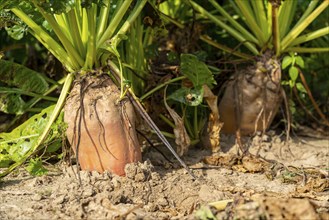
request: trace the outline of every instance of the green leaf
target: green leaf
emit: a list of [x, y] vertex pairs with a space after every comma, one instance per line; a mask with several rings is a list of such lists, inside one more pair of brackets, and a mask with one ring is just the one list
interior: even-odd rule
[[48, 153], [52, 153], [57, 151], [58, 150], [62, 147], [62, 142], [59, 138], [58, 140], [55, 140], [54, 142], [47, 146], [46, 152]]
[[201, 104], [203, 100], [203, 94], [204, 92], [202, 87], [201, 86], [197, 86], [197, 87], [192, 89], [190, 88], [183, 87], [177, 90], [170, 95], [169, 94], [168, 99], [174, 100], [189, 106], [197, 106]]
[[28, 92], [34, 92], [40, 94], [41, 94], [47, 91], [49, 87], [48, 84], [43, 76], [39, 73], [30, 69], [26, 68], [25, 66], [8, 61], [2, 60], [0, 60], [0, 83], [2, 83], [7, 85], [11, 87], [16, 87]]
[[36, 176], [41, 176], [45, 174], [47, 174], [48, 170], [43, 167], [41, 158], [37, 158], [35, 159], [31, 158], [27, 167], [26, 168], [26, 169], [31, 175]]
[[302, 57], [300, 56], [296, 56], [295, 60], [296, 59], [295, 61], [298, 66], [302, 68], [304, 68], [304, 61]]
[[12, 160], [8, 154], [0, 154], [0, 168], [4, 168], [9, 167], [9, 166], [12, 162]]
[[202, 206], [199, 210], [196, 211], [195, 215], [196, 219], [203, 220], [215, 220], [217, 219], [212, 212], [210, 208], [206, 206]]
[[289, 69], [289, 75], [292, 81], [296, 81], [296, 80], [298, 77], [298, 70], [295, 66], [291, 66]]
[[283, 80], [281, 83], [281, 85], [289, 85], [289, 81]]
[[[73, 0], [44, 0], [40, 1], [36, 1], [38, 2], [36, 4], [45, 11], [51, 14], [57, 14], [66, 13], [70, 11], [75, 5], [77, 1]], [[24, 2], [28, 2], [32, 5], [33, 5], [33, 1], [32, 0], [22, 1]], [[18, 0], [14, 0], [16, 1]]]
[[[33, 149], [37, 143], [39, 137], [43, 132], [48, 121], [54, 109], [55, 105], [52, 105], [45, 109], [40, 113], [33, 116], [22, 124], [9, 133], [0, 133], [0, 153], [5, 155], [4, 151], [10, 157], [13, 162], [19, 162], [27, 153]], [[50, 134], [48, 136], [44, 144], [46, 146], [51, 143], [53, 143], [57, 139], [61, 139], [61, 135], [62, 131], [66, 126], [63, 125], [63, 114], [61, 114], [55, 123], [52, 125]]]
[[[11, 114], [22, 114], [26, 110], [26, 106], [24, 101], [20, 95], [30, 93], [40, 94], [40, 95], [48, 90], [49, 86], [44, 77], [39, 73], [29, 69], [21, 65], [8, 61], [0, 60], [0, 84], [6, 85], [6, 87], [0, 87], [0, 111]], [[16, 88], [16, 92], [14, 91]]]
[[19, 94], [1, 94], [1, 87], [0, 89], [0, 111], [9, 114], [22, 114], [24, 111], [25, 103]]
[[1, 8], [0, 11], [0, 28], [6, 27], [10, 27], [16, 24], [16, 25], [20, 23], [20, 19], [16, 17], [13, 13], [3, 10], [1, 12]]
[[292, 62], [292, 60], [293, 60], [291, 56], [286, 56], [283, 58], [282, 65], [282, 69], [284, 69], [288, 67]]
[[207, 65], [203, 62], [198, 60], [199, 59], [195, 56], [190, 54], [181, 54], [181, 62], [180, 66], [182, 74], [188, 77], [192, 82], [195, 87], [204, 85], [204, 84], [208, 85], [208, 87], [212, 88], [214, 83], [216, 85], [216, 81], [214, 80], [212, 72], [208, 69]]
[[296, 106], [293, 100], [291, 99], [290, 98], [288, 103], [291, 114], [295, 114], [296, 112]]
[[[13, 25], [14, 24], [21, 26], [25, 28], [26, 24], [23, 23], [21, 19], [8, 10], [9, 9], [17, 8], [25, 13], [31, 18], [38, 24], [41, 25], [44, 20], [43, 16], [38, 12], [36, 8], [32, 2], [32, 0], [14, 0], [6, 1], [2, 0], [1, 2], [0, 0], [0, 22], [1, 26], [9, 27]], [[6, 12], [4, 20], [2, 15]]]
[[291, 80], [289, 80], [289, 84], [290, 88], [293, 88], [295, 85], [295, 81]]
[[11, 37], [16, 40], [19, 40], [23, 38], [25, 33], [26, 27], [25, 27], [21, 25], [14, 25], [11, 27], [5, 27], [5, 29], [10, 37]]
[[305, 88], [302, 83], [298, 82], [297, 84], [296, 82], [296, 86], [297, 90], [303, 93], [307, 93], [307, 92]]

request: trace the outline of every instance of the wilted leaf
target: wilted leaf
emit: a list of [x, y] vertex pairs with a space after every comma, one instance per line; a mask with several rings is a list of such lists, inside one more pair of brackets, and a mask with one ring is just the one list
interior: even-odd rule
[[[175, 138], [175, 142], [177, 145], [177, 152], [179, 156], [183, 156], [182, 155], [187, 152], [190, 145], [190, 138], [188, 134], [184, 125], [184, 121], [183, 120], [174, 110], [169, 107], [166, 101], [166, 96], [165, 94], [164, 96], [164, 103], [167, 110], [172, 118], [173, 118], [175, 126], [174, 130]], [[166, 95], [166, 90], [165, 89], [165, 93]]]
[[220, 121], [220, 117], [217, 104], [218, 102], [218, 97], [214, 95], [210, 89], [207, 85], [203, 85], [204, 95], [204, 99], [206, 100], [211, 112], [209, 115], [208, 124], [206, 134], [203, 141], [212, 149], [212, 152], [218, 152], [220, 149], [220, 132], [223, 125], [222, 121], [221, 123]]
[[197, 57], [191, 54], [181, 54], [181, 61], [180, 66], [182, 74], [188, 77], [192, 82], [194, 86], [194, 87], [201, 86], [205, 84], [209, 87], [211, 88], [213, 84], [217, 84], [213, 77], [212, 72], [210, 71], [205, 63], [201, 61], [199, 61]]

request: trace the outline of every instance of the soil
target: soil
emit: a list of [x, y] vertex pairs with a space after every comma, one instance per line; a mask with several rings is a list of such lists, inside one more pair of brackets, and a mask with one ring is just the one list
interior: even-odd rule
[[152, 148], [144, 148], [143, 163], [127, 165], [125, 169], [127, 174], [125, 178], [108, 173], [100, 174], [96, 172], [81, 172], [77, 176], [76, 167], [63, 164], [49, 167], [51, 171], [46, 175], [39, 177], [33, 177], [23, 170], [19, 170], [0, 180], [0, 219], [208, 219], [285, 219], [329, 219], [329, 186], [328, 175], [329, 141], [328, 137], [314, 138], [299, 137], [294, 139], [287, 144], [282, 140], [285, 138], [270, 132], [266, 135], [243, 140], [249, 147], [249, 154], [242, 157], [237, 155], [237, 148], [235, 144], [235, 137], [222, 135], [221, 142], [222, 153], [211, 155], [210, 150], [199, 148], [192, 148], [183, 158], [198, 179], [194, 180], [187, 173], [170, 155], [164, 148], [160, 146], [161, 150], [170, 160], [165, 159], [160, 153]]

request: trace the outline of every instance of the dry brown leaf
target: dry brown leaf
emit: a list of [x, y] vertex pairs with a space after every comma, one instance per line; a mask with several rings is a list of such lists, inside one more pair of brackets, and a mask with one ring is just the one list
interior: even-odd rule
[[209, 116], [207, 128], [205, 136], [203, 139], [204, 144], [211, 148], [212, 152], [215, 153], [220, 151], [220, 132], [223, 125], [223, 123], [219, 121], [220, 117], [217, 104], [218, 98], [219, 97], [215, 96], [207, 85], [203, 85], [204, 93], [204, 98], [206, 101], [208, 105], [211, 110], [211, 112]]
[[312, 177], [307, 181], [306, 185], [303, 185], [297, 186], [297, 192], [304, 193], [309, 192], [313, 192], [313, 191], [317, 192], [321, 192], [325, 191], [329, 189], [329, 182], [327, 178], [322, 178], [318, 176], [319, 177], [314, 178]]
[[258, 201], [264, 209], [265, 209], [268, 216], [271, 216], [272, 219], [319, 219], [319, 217], [314, 208], [314, 207], [311, 202], [307, 199], [299, 199], [291, 198], [285, 199], [273, 197], [263, 197], [262, 199]]
[[242, 158], [242, 164], [245, 169], [249, 172], [253, 173], [260, 172], [264, 171], [265, 169], [269, 164], [259, 158], [255, 157], [250, 155], [251, 156], [246, 156]]
[[216, 154], [212, 154], [214, 155], [204, 157], [203, 161], [205, 164], [219, 166], [224, 166], [231, 167], [235, 165], [239, 162], [239, 159], [237, 155], [235, 154], [218, 153]]
[[175, 138], [175, 142], [177, 145], [177, 152], [179, 156], [181, 156], [185, 154], [188, 150], [191, 142], [188, 134], [184, 125], [184, 122], [182, 118], [171, 108], [170, 108], [166, 102], [166, 91], [165, 89], [164, 99], [164, 103], [167, 110], [174, 121], [175, 126], [174, 131]]

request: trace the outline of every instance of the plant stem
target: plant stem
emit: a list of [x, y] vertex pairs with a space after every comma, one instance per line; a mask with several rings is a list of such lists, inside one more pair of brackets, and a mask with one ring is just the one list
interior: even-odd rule
[[[232, 26], [236, 28], [248, 41], [253, 42], [258, 45], [259, 45], [259, 42], [257, 38], [256, 38], [242, 26], [237, 22], [233, 19], [233, 17], [226, 12], [215, 0], [209, 0], [212, 5], [232, 24]], [[256, 1], [254, 2], [258, 2], [260, 1]], [[266, 17], [265, 20], [266, 22]]]
[[314, 0], [310, 1], [310, 2], [307, 8], [301, 17], [292, 29], [294, 29], [299, 26], [299, 24], [305, 20], [308, 15], [312, 12], [317, 5], [319, 1], [320, 0]]
[[279, 56], [281, 51], [280, 46], [280, 31], [278, 19], [278, 7], [274, 5], [272, 5], [272, 25], [273, 41], [274, 49], [277, 57]]
[[[86, 8], [82, 8], [81, 15], [81, 39], [85, 53], [88, 51], [87, 50], [88, 46], [89, 42], [88, 43], [89, 38], [88, 33], [89, 35], [88, 18], [87, 10]], [[87, 58], [85, 57], [84, 57], [85, 59]], [[85, 55], [87, 54], [83, 54]]]
[[290, 46], [294, 46], [299, 44], [304, 43], [306, 42], [329, 34], [329, 27], [325, 27], [320, 29], [307, 34], [301, 36], [297, 38], [292, 42]]
[[[178, 155], [172, 147], [171, 145], [151, 118], [145, 110], [138, 99], [135, 95], [131, 89], [130, 88], [128, 94], [127, 92], [128, 97], [135, 107], [137, 111], [141, 114], [142, 117], [155, 132], [160, 139], [175, 157], [186, 170], [193, 179], [196, 179], [195, 175], [194, 175], [185, 163]], [[119, 77], [120, 73], [117, 71], [119, 71], [115, 64], [111, 61], [108, 62], [110, 66], [114, 72], [115, 77]]]
[[196, 106], [192, 107], [194, 108], [194, 112], [193, 116], [194, 114], [193, 121], [193, 131], [195, 139], [199, 139], [198, 124], [199, 124], [198, 121], [199, 123], [198, 118], [198, 107]]
[[[251, 31], [253, 31], [255, 37], [256, 36], [258, 38], [259, 42], [259, 44], [258, 44], [261, 48], [266, 42], [265, 35], [257, 24], [254, 18], [255, 18], [255, 16], [251, 8], [250, 9], [249, 1], [244, 1], [238, 0], [240, 1], [236, 1], [236, 3], [244, 16], [246, 24], [248, 25]], [[257, 11], [256, 13], [258, 13]]]
[[39, 137], [38, 141], [37, 142], [33, 149], [30, 150], [22, 159], [11, 166], [3, 172], [0, 175], [0, 177], [3, 177], [7, 175], [20, 166], [31, 156], [40, 150], [41, 145], [45, 140], [49, 132], [52, 125], [58, 116], [63, 106], [69, 90], [73, 81], [74, 75], [75, 74], [71, 73], [67, 75], [63, 88], [58, 101], [52, 113], [48, 122], [45, 127], [44, 131], [43, 132]]
[[12, 93], [25, 95], [46, 100], [51, 101], [57, 102], [56, 101], [59, 99], [53, 97], [42, 95], [36, 93], [20, 90], [22, 89], [9, 88], [11, 89], [3, 88], [0, 87], [0, 94], [10, 94]]
[[289, 32], [287, 36], [286, 35], [282, 41], [282, 50], [285, 50], [298, 36], [301, 32], [305, 30], [305, 29], [317, 16], [321, 14], [322, 11], [328, 7], [329, 3], [329, 1], [328, 0], [324, 0], [308, 17], [297, 26]]
[[49, 132], [52, 125], [57, 118], [61, 111], [65, 103], [66, 98], [69, 93], [74, 77], [74, 73], [69, 73], [66, 77], [61, 93], [55, 107], [53, 112], [50, 117], [48, 122], [45, 127], [44, 131], [40, 136], [37, 143], [32, 152], [33, 152], [37, 151], [40, 146], [45, 140]]
[[67, 38], [71, 42], [73, 42], [71, 34], [73, 34], [69, 31], [67, 20], [65, 14], [55, 14], [54, 17], [59, 26], [63, 33]]
[[68, 21], [73, 43], [75, 48], [77, 48], [79, 52], [83, 59], [85, 56], [86, 52], [82, 42], [81, 36], [78, 23], [77, 20], [77, 18], [75, 10], [72, 10], [68, 12]]
[[293, 0], [289, 0], [291, 1], [282, 1], [279, 14], [277, 14], [278, 16], [278, 23], [280, 24], [279, 29], [280, 36], [285, 36], [290, 27], [290, 25], [294, 17], [296, 9], [297, 3], [297, 1]]
[[227, 31], [229, 33], [235, 38], [239, 41], [243, 43], [253, 54], [258, 55], [259, 53], [259, 52], [255, 46], [249, 42], [248, 41], [243, 35], [234, 29], [227, 25], [219, 19], [207, 11], [199, 5], [192, 1], [191, 2], [191, 3], [195, 9], [201, 13], [204, 16], [208, 18], [214, 22], [216, 24]]
[[167, 124], [171, 127], [174, 128], [176, 127], [174, 123], [172, 122], [166, 117], [162, 114], [159, 114], [159, 117]]
[[[69, 39], [67, 38], [62, 29], [68, 28], [67, 26], [63, 27], [60, 27], [52, 15], [49, 14], [43, 11], [44, 10], [35, 4], [36, 7], [42, 15], [47, 21], [52, 28], [55, 33], [63, 45], [67, 52], [69, 56], [77, 66], [82, 67], [84, 63], [83, 59], [81, 57], [78, 53]], [[78, 69], [74, 69], [76, 70], [80, 69], [79, 67]]]
[[30, 29], [31, 34], [49, 50], [70, 72], [79, 67], [70, 59], [70, 58], [67, 53], [60, 44], [53, 39], [47, 32], [43, 30], [43, 28], [38, 25], [27, 15], [22, 11], [16, 8], [11, 9], [11, 11], [23, 21], [31, 30]]
[[100, 38], [100, 39], [97, 43], [96, 48], [100, 48], [105, 41], [111, 38], [118, 26], [122, 19], [132, 2], [132, 0], [124, 0], [123, 4], [120, 6], [117, 12], [112, 19], [109, 25], [103, 34]]
[[250, 1], [252, 6], [255, 13], [257, 23], [261, 30], [264, 34], [266, 40], [269, 39], [270, 36], [268, 32], [269, 32], [267, 20], [266, 11], [264, 7], [265, 2], [263, 1], [257, 0], [255, 1]]
[[[212, 46], [229, 53], [238, 57], [240, 57], [246, 59], [253, 59], [253, 57], [251, 55], [239, 52], [240, 51], [236, 51], [224, 45], [218, 43], [212, 40], [209, 36], [205, 35], [201, 35], [200, 37], [200, 41], [201, 40]], [[180, 23], [172, 18], [162, 13], [160, 14], [161, 18], [162, 18], [172, 23], [181, 29], [184, 29], [184, 25]]]
[[98, 27], [97, 31], [97, 35], [96, 38], [98, 42], [101, 36], [104, 32], [107, 24], [110, 10], [110, 0], [104, 0], [103, 3], [106, 6], [102, 6], [100, 10], [100, 14], [98, 20], [99, 18], [97, 26]]
[[289, 52], [306, 53], [314, 53], [325, 52], [329, 52], [329, 47], [324, 47], [326, 48], [321, 47], [317, 48], [312, 48], [296, 47], [290, 47], [282, 51], [285, 52]]
[[96, 59], [96, 17], [97, 9], [96, 4], [93, 4], [93, 2], [91, 8], [88, 8], [87, 10], [88, 24], [88, 37], [87, 52], [84, 67], [86, 69], [92, 69]]
[[245, 59], [250, 60], [254, 59], [252, 58], [254, 57], [248, 54], [243, 53], [230, 48], [222, 44], [220, 44], [212, 40], [209, 36], [205, 35], [201, 35], [200, 37], [200, 41], [201, 40], [212, 46], [216, 48], [224, 51], [235, 56]]
[[310, 89], [309, 88], [303, 73], [302, 73], [301, 69], [297, 67], [298, 69], [299, 75], [303, 84], [304, 88], [305, 88], [310, 99], [316, 111], [319, 115], [323, 121], [325, 125], [326, 124], [329, 128], [329, 122], [328, 120], [322, 112], [317, 104], [314, 99]]
[[[171, 133], [165, 131], [161, 131], [161, 132], [164, 136], [168, 138], [175, 139], [175, 135]], [[156, 134], [155, 130], [154, 132], [153, 130], [152, 133]]]
[[154, 88], [145, 94], [140, 98], [140, 101], [142, 101], [148, 97], [155, 92], [159, 90], [169, 84], [175, 82], [188, 78], [185, 76], [181, 76], [176, 78], [175, 78], [167, 81]]
[[112, 39], [113, 43], [114, 41], [113, 46], [115, 47], [119, 44], [122, 39], [122, 35], [125, 35], [128, 30], [133, 22], [135, 21], [137, 17], [140, 13], [147, 1], [148, 0], [140, 0], [142, 1], [138, 1], [138, 5], [135, 7], [133, 12], [131, 12], [129, 16], [122, 26], [118, 32]]

